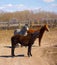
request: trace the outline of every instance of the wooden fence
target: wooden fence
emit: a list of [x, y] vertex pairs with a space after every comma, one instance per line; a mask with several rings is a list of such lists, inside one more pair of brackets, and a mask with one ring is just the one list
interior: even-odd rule
[[[23, 22], [14, 22], [16, 23], [12, 22], [0, 22], [0, 29], [14, 29], [21, 28], [25, 23], [26, 22], [21, 23]], [[35, 23], [34, 21], [34, 24], [31, 24], [30, 20], [29, 22], [27, 22], [31, 28], [32, 27], [41, 26], [45, 24], [46, 22], [49, 26], [50, 27], [57, 27], [57, 21], [52, 21], [54, 22], [50, 21], [40, 21], [40, 23]]]

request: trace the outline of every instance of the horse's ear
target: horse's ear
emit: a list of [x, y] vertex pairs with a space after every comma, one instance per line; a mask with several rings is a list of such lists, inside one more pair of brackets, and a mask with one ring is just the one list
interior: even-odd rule
[[46, 27], [48, 27], [48, 24], [46, 24]]
[[45, 24], [46, 30], [47, 28], [49, 32], [49, 29], [48, 24]]

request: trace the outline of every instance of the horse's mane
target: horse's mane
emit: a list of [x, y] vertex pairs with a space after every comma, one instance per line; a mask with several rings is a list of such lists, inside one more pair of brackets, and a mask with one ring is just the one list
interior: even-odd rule
[[42, 26], [40, 30], [40, 32], [44, 30], [44, 26]]

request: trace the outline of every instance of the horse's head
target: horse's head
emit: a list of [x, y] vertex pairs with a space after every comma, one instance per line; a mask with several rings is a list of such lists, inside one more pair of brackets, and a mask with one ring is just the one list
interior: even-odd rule
[[49, 31], [49, 28], [47, 23], [46, 25], [44, 25], [45, 30], [48, 31]]

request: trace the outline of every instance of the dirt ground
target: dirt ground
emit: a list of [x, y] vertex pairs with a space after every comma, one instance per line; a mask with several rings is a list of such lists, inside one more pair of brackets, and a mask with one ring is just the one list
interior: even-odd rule
[[41, 46], [39, 48], [38, 43], [38, 39], [35, 41], [33, 46], [32, 47], [32, 57], [28, 57], [27, 54], [27, 46], [26, 48], [24, 47], [21, 48], [20, 46], [15, 49], [15, 57], [11, 57], [11, 41], [10, 41], [12, 34], [13, 36], [13, 31], [11, 30], [0, 30], [0, 65], [57, 65], [57, 29], [53, 30], [55, 29], [48, 31], [50, 32], [45, 32], [44, 36], [43, 37], [41, 42]]

